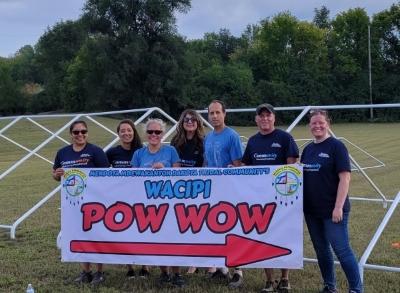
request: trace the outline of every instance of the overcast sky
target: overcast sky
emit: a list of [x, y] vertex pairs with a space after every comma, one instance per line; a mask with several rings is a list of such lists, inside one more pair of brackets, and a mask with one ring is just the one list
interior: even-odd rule
[[[365, 8], [370, 16], [388, 8], [398, 1], [388, 0], [305, 0], [299, 1], [291, 0], [192, 0], [192, 7], [187, 14], [177, 14], [177, 20], [178, 32], [189, 39], [200, 38], [207, 32], [218, 32], [222, 27], [230, 30], [232, 34], [239, 36], [244, 30], [247, 24], [256, 24], [261, 20], [283, 11], [288, 11], [301, 20], [312, 20], [315, 8], [325, 5], [331, 12], [331, 17], [350, 8], [360, 7]], [[0, 56], [7, 57], [15, 53], [18, 49], [27, 44], [34, 45], [47, 28], [62, 20], [74, 20], [80, 17], [85, 0], [0, 0]]]

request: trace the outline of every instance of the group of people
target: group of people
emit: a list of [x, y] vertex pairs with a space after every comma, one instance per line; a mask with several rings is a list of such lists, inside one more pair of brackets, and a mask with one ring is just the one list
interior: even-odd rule
[[[56, 156], [53, 169], [54, 180], [60, 180], [64, 173], [64, 168], [93, 168], [97, 167], [132, 168], [210, 167], [224, 168], [248, 165], [273, 165], [292, 164], [299, 161], [299, 153], [298, 148], [292, 136], [288, 133], [275, 127], [275, 110], [271, 104], [262, 104], [257, 107], [255, 116], [258, 132], [250, 138], [243, 153], [240, 138], [237, 132], [225, 124], [226, 112], [225, 104], [219, 100], [213, 100], [208, 107], [208, 119], [214, 129], [205, 135], [202, 119], [195, 110], [185, 110], [181, 115], [173, 138], [170, 145], [161, 144], [166, 125], [161, 119], [149, 119], [145, 125], [147, 144], [143, 146], [137, 130], [131, 120], [122, 120], [116, 128], [121, 144], [104, 153], [102, 149], [88, 142], [88, 127], [84, 121], [76, 121], [71, 124], [70, 129], [72, 144], [59, 150]], [[348, 152], [343, 143], [330, 135], [330, 120], [326, 110], [312, 110], [309, 125], [314, 140], [304, 148], [300, 161], [303, 165], [304, 175], [304, 216], [317, 257], [323, 281], [323, 293], [337, 292], [332, 248], [338, 259], [348, 280], [349, 292], [356, 293], [362, 292], [362, 284], [357, 262], [349, 243], [348, 230], [348, 223], [350, 208], [348, 194], [350, 179], [350, 164]], [[266, 283], [260, 292], [288, 292], [291, 288], [289, 281], [289, 270], [282, 267], [280, 281], [274, 281], [273, 269], [265, 268]], [[228, 268], [222, 268], [208, 268], [208, 274], [211, 279], [227, 279], [230, 288], [239, 288], [244, 284], [243, 271], [236, 267], [230, 275]], [[81, 283], [99, 284], [105, 280], [102, 264], [96, 264], [98, 270], [92, 275], [89, 263], [81, 263], [82, 271], [75, 281]], [[162, 267], [161, 269], [160, 282], [165, 283], [170, 282], [178, 287], [186, 284], [179, 267]], [[150, 275], [148, 266], [142, 266], [138, 274], [142, 277]], [[128, 266], [127, 277], [136, 276], [132, 266]], [[196, 272], [196, 267], [190, 267], [188, 273]]]

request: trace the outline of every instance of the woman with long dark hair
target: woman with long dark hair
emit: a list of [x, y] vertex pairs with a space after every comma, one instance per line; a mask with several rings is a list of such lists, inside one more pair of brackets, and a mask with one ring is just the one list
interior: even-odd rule
[[[108, 160], [113, 168], [132, 168], [131, 162], [134, 152], [138, 149], [143, 147], [139, 134], [135, 126], [133, 121], [129, 119], [124, 119], [118, 124], [117, 129], [117, 133], [119, 137], [120, 141], [120, 145], [109, 149], [106, 153]], [[128, 269], [126, 276], [129, 278], [135, 278], [135, 272], [132, 265], [127, 265]], [[143, 266], [139, 272], [139, 276], [145, 278], [149, 275], [148, 267]]]
[[[204, 162], [204, 137], [205, 135], [203, 122], [199, 114], [194, 109], [188, 109], [183, 111], [178, 122], [175, 135], [171, 141], [171, 145], [177, 149], [182, 167], [202, 167]], [[197, 268], [192, 266], [188, 268], [187, 274], [192, 274], [198, 271]], [[209, 268], [207, 273], [211, 274], [215, 272], [215, 268]]]
[[175, 135], [171, 141], [171, 145], [175, 147], [178, 152], [180, 158], [181, 166], [184, 167], [202, 167], [204, 159], [203, 155], [204, 151], [204, 128], [203, 123], [199, 114], [195, 111], [191, 109], [186, 109], [188, 110], [183, 111], [178, 122]]
[[132, 167], [131, 162], [134, 152], [142, 147], [143, 147], [140, 137], [136, 128], [132, 120], [128, 119], [124, 119], [118, 124], [117, 129], [117, 133], [119, 137], [120, 141], [120, 145], [109, 149], [106, 153], [108, 159], [110, 163], [113, 168], [128, 168]]
[[[148, 144], [135, 152], [132, 161], [132, 166], [136, 168], [152, 168], [156, 169], [176, 167], [180, 167], [179, 157], [175, 148], [171, 146], [162, 144], [162, 138], [166, 129], [165, 123], [160, 119], [149, 119], [145, 125], [145, 129], [147, 136], [147, 140]], [[162, 285], [170, 282], [174, 285], [181, 287], [185, 285], [185, 281], [180, 273], [179, 267], [172, 267], [173, 276], [171, 277], [169, 273], [169, 267], [165, 266], [160, 266], [161, 272], [160, 278], [159, 280]]]

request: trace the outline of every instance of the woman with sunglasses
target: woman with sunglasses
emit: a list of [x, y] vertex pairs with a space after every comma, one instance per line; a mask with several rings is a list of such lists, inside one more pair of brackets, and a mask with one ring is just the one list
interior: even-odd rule
[[305, 219], [317, 257], [320, 270], [324, 283], [323, 293], [337, 293], [334, 260], [332, 253], [333, 249], [345, 273], [349, 287], [349, 293], [358, 293], [363, 291], [358, 264], [349, 242], [348, 231], [348, 221], [350, 210], [350, 204], [348, 196], [351, 169], [348, 151], [343, 143], [330, 135], [330, 120], [328, 114], [325, 110], [313, 110], [310, 114], [309, 128], [315, 140], [304, 148], [300, 161], [304, 164], [304, 211]]
[[[177, 149], [182, 167], [202, 167], [204, 160], [204, 127], [200, 115], [195, 111], [191, 109], [183, 111], [178, 122], [175, 135], [171, 141], [171, 145]], [[196, 267], [190, 267], [187, 272], [187, 274], [192, 274], [198, 271]], [[214, 273], [214, 268], [210, 268], [210, 272]]]
[[131, 163], [133, 167], [140, 168], [152, 168], [156, 169], [165, 168], [176, 167], [180, 167], [179, 158], [175, 148], [171, 146], [162, 144], [162, 138], [165, 131], [165, 123], [160, 119], [149, 119], [145, 125], [145, 130], [148, 144], [135, 152]]
[[[162, 138], [166, 128], [165, 123], [160, 119], [149, 119], [145, 125], [148, 145], [134, 152], [132, 162], [132, 166], [136, 168], [152, 168], [156, 169], [176, 167], [180, 167], [180, 162], [178, 154], [174, 147], [167, 145], [162, 145]], [[160, 266], [161, 272], [160, 279], [160, 283], [163, 284], [170, 282], [174, 285], [181, 287], [184, 286], [185, 282], [179, 271], [179, 267], [171, 267], [174, 274], [172, 278], [170, 277], [168, 267], [164, 266]]]
[[[117, 129], [117, 133], [119, 137], [120, 141], [120, 145], [109, 149], [106, 153], [108, 160], [113, 168], [132, 168], [131, 162], [134, 152], [139, 149], [143, 147], [139, 134], [135, 126], [133, 121], [129, 119], [124, 119], [118, 124]], [[149, 272], [147, 266], [143, 266], [139, 272], [139, 277], [145, 278], [149, 276]], [[128, 265], [128, 271], [126, 276], [130, 279], [135, 277], [135, 273], [132, 265]]]
[[[69, 130], [72, 140], [72, 144], [63, 148], [58, 151], [54, 162], [52, 175], [55, 180], [60, 181], [62, 176], [64, 175], [64, 168], [97, 168], [95, 167], [105, 168], [109, 168], [109, 163], [105, 154], [101, 148], [95, 145], [88, 143], [88, 128], [86, 122], [80, 120], [72, 123]], [[90, 269], [90, 263], [81, 263], [82, 271], [79, 276], [74, 281], [78, 283], [90, 283], [94, 285], [101, 284], [104, 280], [103, 264], [97, 263], [97, 272], [93, 274]]]
[[182, 167], [203, 167], [204, 156], [203, 158], [204, 148], [203, 144], [204, 140], [204, 129], [202, 121], [200, 115], [195, 111], [191, 109], [186, 109], [188, 110], [183, 111], [178, 122], [175, 135], [171, 141], [171, 145], [175, 147], [178, 152], [180, 158], [180, 162]]

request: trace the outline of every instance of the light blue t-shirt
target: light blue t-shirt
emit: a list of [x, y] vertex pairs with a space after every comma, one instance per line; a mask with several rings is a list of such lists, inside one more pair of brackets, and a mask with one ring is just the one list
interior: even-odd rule
[[225, 127], [222, 132], [217, 133], [213, 131], [207, 134], [204, 141], [204, 147], [205, 151], [204, 155], [207, 167], [226, 167], [230, 164], [235, 160], [241, 160], [242, 156], [242, 150], [240, 138], [237, 132], [232, 129], [228, 127]]
[[138, 168], [152, 168], [153, 164], [158, 162], [163, 164], [167, 168], [172, 167], [173, 164], [180, 161], [179, 156], [175, 148], [171, 146], [166, 145], [162, 145], [158, 152], [154, 153], [150, 153], [147, 146], [141, 148], [135, 151], [131, 162], [132, 166]]

